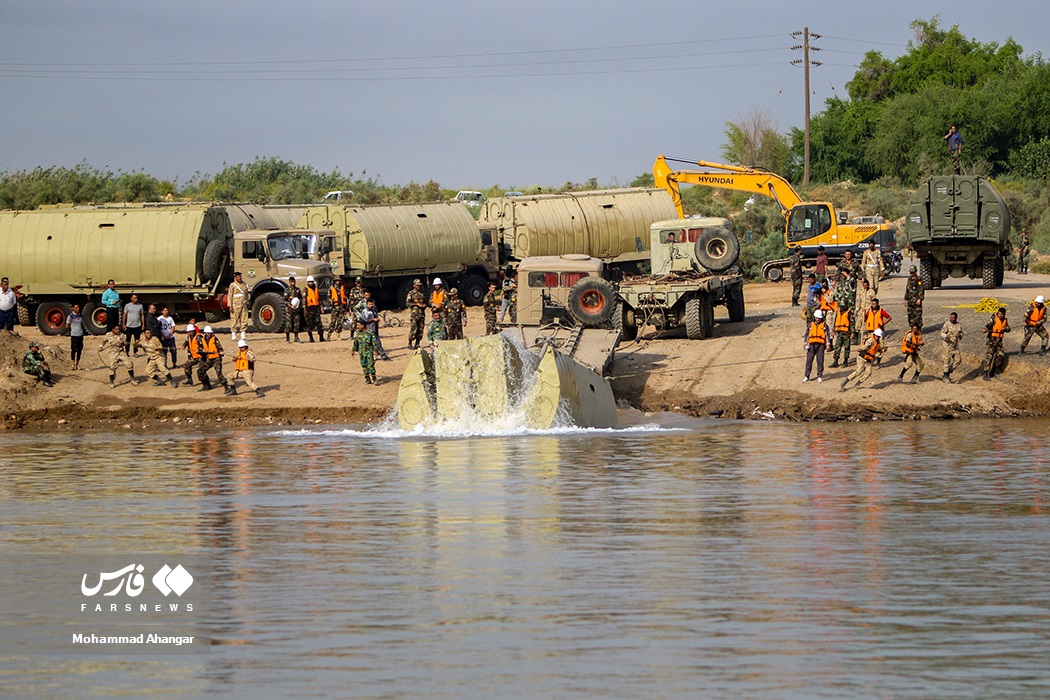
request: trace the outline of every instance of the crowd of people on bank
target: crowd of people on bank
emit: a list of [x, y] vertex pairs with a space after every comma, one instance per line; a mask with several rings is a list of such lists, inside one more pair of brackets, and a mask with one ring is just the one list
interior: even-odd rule
[[[853, 372], [841, 380], [840, 390], [845, 390], [852, 381], [858, 388], [872, 377], [873, 370], [881, 366], [888, 346], [886, 342], [887, 325], [892, 319], [877, 296], [879, 281], [885, 276], [880, 259], [866, 253], [859, 263], [848, 250], [837, 266], [835, 275], [828, 275], [826, 255], [821, 266], [819, 256], [817, 270], [807, 278], [805, 307], [801, 315], [805, 321], [804, 345], [806, 353], [803, 382], [810, 382], [814, 369], [816, 382], [823, 382], [825, 353], [833, 352], [830, 367], [854, 367]], [[908, 320], [900, 344], [901, 366], [897, 381], [904, 382], [912, 371], [910, 382], [917, 383], [924, 368], [923, 308], [925, 289], [916, 267], [911, 265], [903, 296]], [[999, 307], [982, 329], [986, 338], [986, 353], [982, 368], [983, 379], [990, 380], [1000, 371], [1005, 361], [1004, 338], [1012, 330], [1008, 321], [1006, 307]], [[939, 331], [943, 361], [941, 378], [944, 383], [955, 383], [952, 374], [958, 370], [962, 361], [960, 346], [964, 331], [956, 312], [951, 312]], [[1040, 354], [1045, 355], [1048, 349], [1045, 298], [1039, 294], [1026, 308], [1024, 319], [1024, 335], [1017, 354], [1024, 354], [1033, 336], [1041, 338]], [[801, 306], [803, 262], [801, 247], [792, 250], [791, 278], [793, 285], [792, 306]], [[852, 344], [859, 344], [855, 359], [851, 353]], [[869, 252], [874, 251], [876, 244], [870, 243]]]

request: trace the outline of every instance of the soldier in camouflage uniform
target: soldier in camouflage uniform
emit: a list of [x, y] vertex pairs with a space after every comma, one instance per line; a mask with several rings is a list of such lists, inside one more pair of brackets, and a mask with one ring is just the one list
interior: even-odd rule
[[991, 379], [1005, 358], [1003, 347], [1004, 334], [1011, 331], [1006, 316], [1006, 307], [1000, 307], [998, 311], [994, 314], [986, 325], [985, 332], [987, 339], [987, 350], [984, 362], [984, 380]]
[[407, 295], [407, 304], [410, 311], [410, 329], [408, 339], [408, 349], [418, 349], [423, 337], [425, 321], [425, 314], [427, 302], [426, 297], [422, 290], [422, 281], [416, 278], [413, 282], [413, 290]]
[[922, 305], [924, 298], [925, 291], [921, 280], [918, 278], [916, 266], [912, 265], [909, 269], [909, 277], [906, 284], [906, 288], [904, 298], [907, 310], [908, 322], [909, 326], [917, 326], [922, 329]]
[[358, 312], [358, 307], [363, 308], [363, 304], [365, 297], [365, 290], [363, 286], [363, 279], [360, 277], [356, 277], [354, 286], [349, 290], [347, 303], [348, 311], [351, 317], [351, 339], [355, 336], [357, 326]]
[[135, 380], [133, 363], [125, 348], [125, 338], [121, 326], [118, 324], [113, 327], [112, 331], [104, 336], [98, 348], [98, 352], [104, 364], [109, 370], [109, 388], [115, 388], [116, 367], [121, 364], [128, 370], [129, 382], [133, 385], [137, 385], [139, 381]]
[[1020, 236], [1020, 243], [1018, 249], [1018, 264], [1017, 269], [1019, 274], [1028, 274], [1028, 268], [1030, 249], [1030, 240], [1029, 235], [1026, 229], [1022, 229]]
[[1039, 294], [1027, 307], [1025, 316], [1024, 335], [1020, 348], [1019, 354], [1023, 355], [1033, 335], [1038, 335], [1041, 340], [1041, 346], [1040, 355], [1046, 355], [1050, 341], [1050, 337], [1044, 326], [1046, 317], [1045, 297]]
[[334, 283], [330, 289], [330, 299], [332, 306], [330, 322], [328, 330], [330, 339], [340, 340], [345, 318], [348, 299], [345, 284], [341, 279]]
[[33, 375], [46, 386], [50, 387], [54, 386], [49, 365], [40, 351], [39, 346], [35, 341], [29, 343], [28, 349], [24, 355], [22, 363], [22, 369], [25, 374]]
[[794, 246], [792, 255], [790, 259], [790, 264], [789, 271], [792, 284], [792, 295], [791, 306], [800, 306], [799, 299], [802, 291], [803, 271], [803, 261], [801, 248], [798, 246]]
[[859, 287], [856, 292], [853, 308], [854, 308], [854, 329], [855, 327], [854, 341], [858, 342], [865, 332], [865, 312], [871, 305], [872, 300], [877, 297], [875, 293], [871, 288], [867, 278], [861, 278]]
[[434, 309], [432, 315], [432, 321], [428, 324], [426, 336], [428, 341], [428, 350], [433, 351], [434, 347], [438, 341], [447, 340], [446, 326], [440, 309]]
[[452, 340], [463, 339], [463, 327], [467, 320], [466, 312], [464, 303], [458, 298], [458, 289], [452, 288], [449, 293], [450, 297], [446, 304], [445, 315], [445, 322], [447, 339]]
[[[834, 355], [830, 367], [834, 368], [840, 366], [840, 356], [842, 366], [849, 366], [851, 359], [850, 354], [852, 342], [853, 311], [849, 302], [845, 300], [836, 300], [830, 303], [830, 316], [834, 333], [833, 340]], [[837, 297], [840, 290], [836, 290]]]
[[500, 302], [497, 298], [496, 291], [496, 282], [490, 282], [488, 292], [483, 299], [483, 306], [486, 325], [486, 335], [499, 333], [497, 314]]
[[374, 333], [366, 328], [364, 320], [359, 320], [353, 342], [352, 354], [358, 354], [365, 380], [367, 384], [376, 384], [375, 353], [378, 348], [377, 339]]
[[952, 312], [947, 322], [942, 326], [941, 337], [944, 344], [944, 361], [942, 381], [949, 384], [953, 383], [950, 374], [961, 365], [961, 356], [959, 345], [963, 335], [962, 325], [958, 321], [958, 316], [957, 312]]
[[291, 335], [294, 334], [294, 342], [300, 342], [299, 333], [302, 329], [303, 325], [303, 305], [302, 290], [297, 287], [295, 277], [289, 277], [289, 287], [286, 293], [287, 313], [288, 317], [285, 328], [286, 336], [286, 342], [291, 342]]
[[837, 264], [838, 275], [840, 284], [847, 279], [852, 281], [854, 290], [855, 288], [857, 279], [860, 275], [860, 268], [859, 261], [855, 259], [851, 250], [845, 251], [843, 259]]
[[197, 367], [197, 376], [202, 386], [198, 391], [211, 391], [212, 386], [207, 372], [214, 367], [219, 383], [225, 388], [225, 392], [228, 396], [231, 392], [228, 381], [222, 370], [224, 351], [223, 347], [210, 326], [205, 326], [199, 347], [201, 359]]
[[[172, 376], [165, 367], [164, 358], [166, 351], [159, 337], [153, 336], [151, 329], [147, 328], [143, 331], [143, 339], [134, 343], [135, 347], [143, 349], [146, 359], [145, 376], [152, 376], [157, 386], [163, 386], [166, 382], [174, 388], [175, 384]], [[163, 373], [165, 379], [160, 378]]]

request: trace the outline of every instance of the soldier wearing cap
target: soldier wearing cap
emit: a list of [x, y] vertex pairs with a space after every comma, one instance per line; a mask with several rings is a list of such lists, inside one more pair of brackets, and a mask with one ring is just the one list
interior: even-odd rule
[[1045, 300], [1043, 295], [1038, 295], [1031, 304], [1027, 306], [1024, 324], [1024, 337], [1020, 347], [1019, 354], [1023, 355], [1033, 335], [1038, 335], [1041, 340], [1041, 346], [1040, 355], [1046, 355], [1050, 338], [1044, 326], [1046, 318]]
[[98, 352], [104, 364], [109, 370], [109, 388], [115, 388], [116, 368], [118, 364], [126, 367], [129, 375], [129, 382], [133, 385], [137, 385], [138, 381], [134, 377], [133, 361], [129, 356], [125, 347], [125, 337], [119, 323], [112, 328], [111, 332], [106, 334], [99, 345]]
[[864, 276], [867, 280], [872, 291], [877, 294], [879, 286], [879, 282], [883, 275], [885, 264], [874, 240], [869, 240], [868, 249], [863, 253], [860, 264]]
[[225, 395], [237, 395], [235, 382], [239, 378], [243, 379], [247, 387], [255, 393], [257, 398], [263, 398], [263, 393], [254, 381], [254, 367], [256, 360], [256, 356], [246, 340], [238, 340], [238, 351], [235, 359], [234, 370], [228, 378], [229, 385]]
[[917, 326], [922, 329], [922, 307], [925, 291], [922, 281], [918, 278], [916, 266], [912, 265], [909, 269], [909, 277], [907, 281], [904, 297], [907, 313], [909, 326]]
[[428, 342], [428, 350], [433, 351], [435, 346], [438, 341], [447, 340], [447, 335], [446, 328], [441, 309], [436, 308], [432, 310], [432, 319], [428, 325], [426, 334]]
[[245, 337], [248, 324], [248, 287], [243, 280], [241, 271], [235, 271], [233, 280], [228, 289], [228, 299], [231, 321], [231, 339], [236, 340], [239, 331], [241, 340]]
[[497, 315], [499, 303], [496, 293], [497, 282], [491, 281], [489, 285], [488, 293], [483, 298], [483, 307], [486, 326], [486, 334], [495, 334], [499, 332], [498, 321]]
[[320, 342], [325, 342], [324, 333], [321, 318], [322, 308], [320, 291], [312, 275], [307, 277], [307, 286], [304, 292], [305, 314], [305, 330], [307, 331], [309, 342], [314, 343], [313, 330], [317, 330]]
[[224, 353], [221, 344], [210, 326], [205, 326], [199, 346], [202, 357], [197, 369], [197, 376], [202, 385], [199, 391], [209, 391], [212, 386], [207, 372], [214, 367], [216, 371], [217, 379], [225, 388], [225, 394], [230, 395], [230, 388], [227, 380], [222, 371], [222, 361]]
[[845, 390], [849, 382], [855, 379], [857, 380], [856, 388], [859, 388], [871, 376], [876, 360], [882, 352], [881, 344], [883, 336], [883, 328], [875, 328], [866, 338], [862, 347], [858, 350], [859, 358], [856, 369], [841, 383], [840, 390]]
[[378, 339], [375, 333], [366, 327], [366, 322], [363, 317], [356, 322], [358, 327], [353, 342], [352, 355], [358, 354], [365, 380], [367, 384], [377, 384], [375, 364], [375, 352], [380, 349]]
[[956, 312], [951, 312], [948, 321], [941, 327], [941, 338], [944, 344], [944, 361], [942, 377], [943, 382], [949, 384], [953, 383], [950, 374], [961, 365], [961, 354], [959, 346], [964, 333]]
[[355, 278], [355, 284], [349, 291], [347, 296], [348, 300], [347, 304], [351, 318], [351, 340], [356, 333], [358, 314], [358, 306], [365, 300], [365, 290], [363, 286], [363, 279], [359, 276]]
[[446, 304], [445, 311], [445, 320], [447, 339], [452, 340], [463, 339], [463, 328], [467, 321], [467, 316], [464, 303], [458, 298], [458, 289], [452, 288], [449, 292], [449, 298]]
[[424, 331], [426, 306], [427, 306], [426, 298], [422, 290], [422, 283], [420, 279], [413, 279], [413, 289], [407, 295], [407, 305], [410, 311], [410, 328], [408, 338], [408, 349], [418, 349], [422, 339]]
[[789, 266], [789, 274], [792, 285], [792, 306], [799, 306], [803, 279], [803, 260], [801, 247], [796, 244], [793, 248]]
[[[143, 339], [135, 342], [135, 347], [143, 349], [146, 359], [145, 376], [151, 376], [157, 386], [162, 386], [167, 382], [174, 388], [175, 384], [172, 376], [165, 367], [164, 359], [166, 350], [160, 338], [154, 335], [151, 329], [147, 328], [143, 332]], [[164, 379], [160, 378], [163, 373]]]
[[38, 343], [32, 340], [29, 345], [22, 362], [22, 369], [24, 373], [34, 376], [45, 386], [50, 387], [54, 386], [49, 365], [40, 351]]
[[291, 338], [294, 334], [294, 342], [300, 342], [299, 333], [302, 329], [304, 324], [302, 291], [297, 285], [295, 277], [291, 276], [288, 281], [289, 286], [286, 292], [287, 313], [288, 317], [285, 328], [286, 338], [286, 343], [292, 342]]

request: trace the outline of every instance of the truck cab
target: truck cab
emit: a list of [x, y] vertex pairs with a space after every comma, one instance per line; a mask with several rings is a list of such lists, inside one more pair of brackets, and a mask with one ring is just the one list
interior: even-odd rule
[[552, 301], [568, 308], [570, 291], [581, 280], [587, 277], [602, 279], [605, 266], [602, 260], [581, 254], [567, 254], [559, 256], [537, 256], [524, 259], [518, 267], [517, 310], [518, 324], [532, 326], [540, 325], [544, 309], [544, 295]]
[[322, 304], [327, 304], [329, 291], [334, 281], [333, 266], [319, 258], [323, 241], [330, 236], [335, 239], [334, 231], [322, 229], [304, 229], [270, 230], [254, 229], [235, 233], [232, 262], [234, 270], [241, 271], [245, 282], [248, 286], [253, 322], [261, 332], [280, 332], [286, 321], [287, 314], [284, 299], [288, 286], [288, 277], [295, 277], [300, 287], [306, 287], [306, 277], [312, 276], [321, 292]]

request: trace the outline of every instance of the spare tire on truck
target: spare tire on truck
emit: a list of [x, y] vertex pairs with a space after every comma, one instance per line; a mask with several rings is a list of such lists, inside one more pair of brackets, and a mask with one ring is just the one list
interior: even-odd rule
[[228, 265], [230, 256], [230, 251], [228, 243], [224, 240], [212, 240], [206, 247], [203, 259], [202, 268], [202, 281], [212, 283], [218, 281]]
[[609, 283], [599, 277], [589, 276], [581, 279], [570, 289], [567, 301], [568, 310], [573, 319], [585, 327], [594, 328], [603, 326], [609, 322], [616, 307], [616, 300], [614, 291]]
[[708, 229], [698, 237], [694, 245], [694, 254], [698, 262], [711, 272], [716, 274], [726, 271], [735, 264], [739, 256], [740, 249], [739, 242], [735, 235], [723, 227]]

